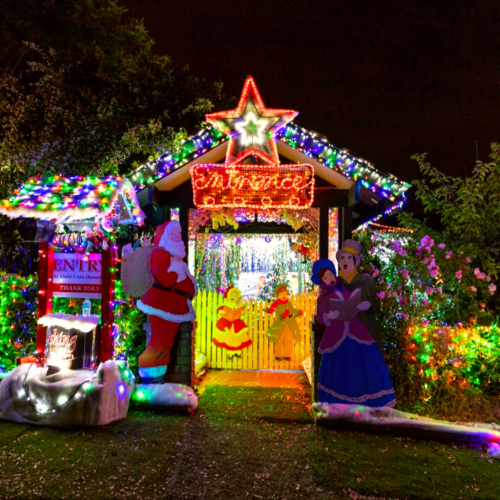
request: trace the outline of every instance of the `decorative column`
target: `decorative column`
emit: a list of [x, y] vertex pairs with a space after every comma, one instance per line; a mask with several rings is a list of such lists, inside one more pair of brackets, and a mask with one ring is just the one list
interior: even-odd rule
[[102, 279], [101, 302], [101, 316], [100, 341], [96, 348], [97, 363], [103, 362], [111, 359], [114, 349], [113, 329], [112, 328], [114, 321], [115, 282], [116, 266], [116, 261], [117, 257], [115, 244], [111, 244], [107, 250], [102, 249]]
[[[43, 242], [39, 244], [38, 282], [38, 319], [52, 312], [52, 297], [53, 289], [52, 285], [53, 269], [53, 257], [54, 249], [48, 242]], [[39, 324], [37, 327], [37, 334], [36, 353], [42, 362], [45, 356], [46, 342], [46, 334], [47, 328]]]

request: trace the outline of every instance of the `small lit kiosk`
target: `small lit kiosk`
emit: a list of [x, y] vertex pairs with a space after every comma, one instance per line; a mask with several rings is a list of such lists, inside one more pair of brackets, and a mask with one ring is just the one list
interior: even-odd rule
[[[130, 394], [134, 387], [133, 377], [125, 364], [113, 361], [114, 292], [116, 264], [116, 246], [114, 242], [120, 225], [142, 225], [144, 218], [132, 185], [128, 180], [118, 177], [66, 177], [54, 176], [49, 178], [33, 178], [18, 189], [12, 197], [0, 203], [0, 212], [12, 218], [24, 217], [33, 227], [33, 240], [39, 243], [39, 287], [36, 353], [21, 359], [20, 364], [4, 381], [0, 390], [0, 418], [45, 425], [103, 425], [126, 416]], [[82, 313], [76, 316], [52, 311], [54, 297], [85, 298]], [[101, 299], [101, 316], [91, 315], [90, 298]]]

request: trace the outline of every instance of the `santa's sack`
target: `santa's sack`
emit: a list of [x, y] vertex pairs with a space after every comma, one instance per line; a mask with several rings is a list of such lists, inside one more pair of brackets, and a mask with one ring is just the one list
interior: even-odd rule
[[139, 247], [139, 248], [125, 256], [125, 260], [121, 264], [121, 279], [124, 292], [133, 297], [141, 297], [150, 289], [154, 282], [150, 267], [150, 260], [152, 251], [160, 247], [154, 246]]

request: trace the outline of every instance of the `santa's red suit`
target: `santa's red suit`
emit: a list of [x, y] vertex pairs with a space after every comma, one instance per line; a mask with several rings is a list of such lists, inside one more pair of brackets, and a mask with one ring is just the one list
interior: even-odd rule
[[157, 228], [155, 236], [154, 245], [159, 247], [152, 251], [150, 261], [150, 268], [154, 281], [153, 285], [136, 305], [139, 309], [150, 316], [151, 324], [151, 337], [145, 350], [139, 357], [139, 370], [141, 377], [144, 381], [149, 380], [160, 381], [166, 371], [170, 358], [170, 352], [180, 323], [195, 320], [195, 314], [191, 301], [198, 291], [194, 278], [190, 273], [186, 263], [182, 260], [185, 255], [185, 247], [180, 235], [180, 224], [176, 221], [169, 221]]

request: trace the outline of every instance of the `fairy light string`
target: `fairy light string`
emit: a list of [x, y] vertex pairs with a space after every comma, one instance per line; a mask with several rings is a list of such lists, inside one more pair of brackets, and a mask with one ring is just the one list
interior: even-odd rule
[[144, 215], [140, 207], [134, 188], [129, 180], [121, 177], [107, 176], [109, 177], [78, 176], [66, 177], [56, 175], [48, 177], [35, 177], [31, 178], [17, 189], [12, 196], [7, 199], [0, 201], [0, 212], [12, 218], [19, 217], [30, 217], [59, 220], [88, 219], [109, 214], [117, 209], [119, 195], [123, 195], [122, 202], [125, 206], [125, 212], [130, 212], [133, 218], [129, 223], [140, 225], [144, 219]]
[[[404, 199], [406, 191], [412, 186], [391, 174], [387, 174], [377, 169], [369, 162], [357, 157], [319, 137], [315, 134], [293, 123], [288, 123], [276, 133], [276, 139], [288, 145], [337, 172], [354, 181], [360, 181], [363, 187], [389, 200]], [[195, 135], [183, 142], [180, 147], [171, 152], [167, 152], [156, 159], [152, 159], [144, 164], [130, 177], [135, 188], [139, 191], [163, 178], [230, 139], [227, 135], [210, 124]]]

